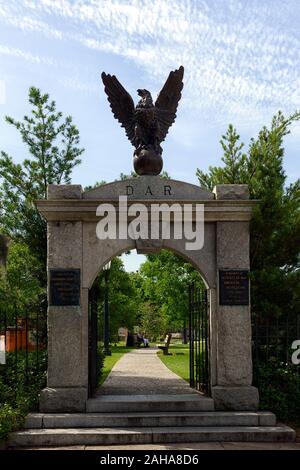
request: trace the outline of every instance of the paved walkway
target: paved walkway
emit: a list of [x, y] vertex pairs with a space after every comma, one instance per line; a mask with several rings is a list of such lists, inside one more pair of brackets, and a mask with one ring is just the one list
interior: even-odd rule
[[161, 394], [192, 394], [199, 393], [189, 387], [189, 384], [167, 368], [157, 356], [157, 348], [144, 348], [142, 347], [125, 354], [115, 365], [104, 383], [98, 390], [97, 395], [138, 395]]

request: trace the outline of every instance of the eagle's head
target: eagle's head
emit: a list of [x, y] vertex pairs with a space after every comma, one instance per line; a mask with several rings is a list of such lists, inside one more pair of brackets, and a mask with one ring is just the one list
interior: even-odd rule
[[139, 107], [149, 107], [153, 106], [153, 102], [151, 94], [148, 90], [144, 89], [138, 89], [137, 92], [141, 99], [138, 104]]

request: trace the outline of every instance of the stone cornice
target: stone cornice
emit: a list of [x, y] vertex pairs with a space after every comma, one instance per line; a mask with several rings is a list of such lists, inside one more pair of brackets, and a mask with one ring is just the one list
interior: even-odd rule
[[[255, 200], [199, 200], [191, 201], [190, 199], [184, 200], [179, 200], [173, 199], [169, 200], [163, 199], [139, 199], [128, 200], [128, 208], [133, 204], [142, 204], [148, 208], [153, 204], [167, 204], [170, 206], [174, 204], [180, 204], [181, 208], [185, 204], [192, 204], [193, 208], [193, 214], [195, 214], [196, 204], [204, 204], [205, 222], [230, 221], [248, 221], [251, 219], [252, 211], [258, 202]], [[119, 210], [118, 202], [116, 200], [74, 199], [58, 199], [54, 200], [40, 200], [36, 201], [37, 208], [43, 217], [48, 221], [88, 221], [95, 222], [102, 218], [96, 215], [97, 207], [101, 204], [111, 204], [115, 207], [117, 215]]]

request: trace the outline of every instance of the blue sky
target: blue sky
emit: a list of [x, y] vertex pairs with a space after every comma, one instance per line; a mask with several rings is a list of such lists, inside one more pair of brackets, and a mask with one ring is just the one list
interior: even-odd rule
[[[230, 121], [235, 125], [246, 143], [256, 134], [261, 126], [269, 123], [273, 114], [280, 109], [286, 114], [300, 108], [300, 0], [167, 0], [110, 0], [73, 1], [69, 0], [0, 0], [0, 147], [19, 161], [25, 157], [23, 143], [3, 120], [5, 113], [20, 118], [27, 112], [27, 93], [29, 86], [34, 85], [49, 93], [56, 100], [58, 109], [72, 115], [81, 133], [81, 143], [86, 150], [82, 165], [74, 171], [73, 183], [92, 184], [97, 180], [113, 181], [121, 172], [128, 173], [132, 170], [132, 148], [123, 131], [114, 120], [105, 97], [100, 79], [101, 72], [114, 73], [136, 101], [136, 88], [148, 88], [156, 96], [170, 71], [182, 64], [185, 68], [185, 85], [177, 119], [164, 144], [164, 168], [174, 178], [196, 183], [195, 170], [219, 163], [221, 153], [219, 139]], [[298, 154], [300, 143], [300, 122], [286, 141], [285, 166], [289, 181], [294, 181], [300, 174], [300, 164]]]

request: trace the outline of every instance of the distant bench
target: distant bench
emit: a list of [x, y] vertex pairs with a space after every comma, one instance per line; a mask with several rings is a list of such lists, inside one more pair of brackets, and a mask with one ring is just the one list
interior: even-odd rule
[[167, 334], [165, 338], [164, 343], [163, 345], [157, 345], [158, 348], [162, 350], [164, 355], [168, 355], [169, 351], [170, 342], [172, 337], [172, 334]]

